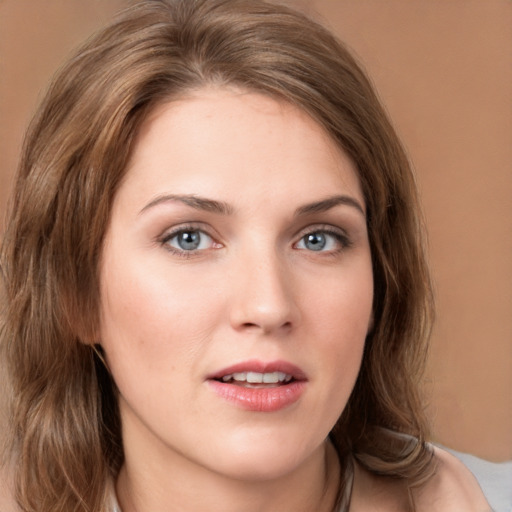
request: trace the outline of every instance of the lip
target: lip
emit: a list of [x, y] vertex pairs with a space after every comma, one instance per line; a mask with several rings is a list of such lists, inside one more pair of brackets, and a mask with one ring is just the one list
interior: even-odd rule
[[294, 380], [301, 381], [307, 380], [305, 373], [300, 368], [293, 364], [286, 361], [277, 360], [279, 361], [264, 362], [257, 360], [248, 360], [222, 369], [212, 374], [207, 376], [207, 379], [219, 379], [226, 375], [234, 373], [253, 371], [251, 372], [265, 373], [282, 372], [292, 376]]
[[[249, 360], [224, 368], [208, 376], [206, 380], [210, 388], [219, 396], [236, 407], [249, 411], [258, 412], [275, 412], [287, 408], [300, 399], [307, 386], [307, 379], [305, 374], [300, 368], [293, 364], [285, 361], [264, 362], [256, 360]], [[251, 372], [266, 373], [281, 372], [293, 376], [293, 381], [274, 387], [249, 388], [218, 380], [227, 375], [240, 372]]]

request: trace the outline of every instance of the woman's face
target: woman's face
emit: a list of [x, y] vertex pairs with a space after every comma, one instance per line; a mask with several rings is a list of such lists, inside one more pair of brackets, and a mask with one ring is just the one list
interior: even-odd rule
[[372, 267], [365, 217], [365, 204], [354, 165], [315, 121], [293, 106], [257, 94], [227, 89], [203, 90], [186, 99], [159, 106], [143, 124], [126, 175], [115, 198], [101, 263], [101, 340], [119, 395], [126, 459], [141, 457], [154, 463], [196, 467], [239, 478], [267, 478], [293, 471], [322, 451], [325, 440], [347, 402], [359, 370], [365, 338], [371, 321], [373, 288]]

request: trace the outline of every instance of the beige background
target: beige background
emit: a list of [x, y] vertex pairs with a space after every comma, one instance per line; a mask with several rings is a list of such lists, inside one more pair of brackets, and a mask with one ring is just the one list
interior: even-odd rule
[[[496, 461], [512, 459], [512, 87], [512, 0], [290, 0], [318, 13], [321, 18], [346, 41], [369, 71], [414, 161], [429, 225], [431, 261], [437, 290], [438, 316], [429, 366], [430, 408], [437, 440], [453, 448]], [[126, 0], [0, 0], [0, 215], [2, 220], [24, 129], [51, 73], [79, 41], [108, 19]]]

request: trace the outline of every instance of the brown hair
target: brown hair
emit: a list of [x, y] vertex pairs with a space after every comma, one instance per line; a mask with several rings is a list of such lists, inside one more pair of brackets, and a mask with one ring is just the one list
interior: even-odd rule
[[23, 150], [1, 261], [7, 299], [0, 340], [8, 371], [11, 394], [11, 451], [15, 459], [16, 497], [22, 510], [42, 512], [107, 511], [107, 481], [116, 475], [124, 458], [115, 386], [94, 350], [99, 304], [98, 265], [113, 198], [125, 171], [137, 130], [148, 111], [156, 105], [210, 84], [233, 85], [290, 102], [312, 116], [356, 163], [366, 203], [374, 272], [374, 326], [367, 338], [361, 371], [350, 399], [331, 436], [343, 462], [352, 456], [372, 472], [406, 479], [409, 487], [420, 484], [431, 472], [431, 454], [425, 442], [427, 427], [418, 390], [431, 318], [431, 292], [422, 244], [418, 200], [410, 166], [400, 143], [368, 79], [343, 45], [321, 26], [288, 8], [257, 0], [141, 0], [84, 45], [55, 78], [29, 130]]

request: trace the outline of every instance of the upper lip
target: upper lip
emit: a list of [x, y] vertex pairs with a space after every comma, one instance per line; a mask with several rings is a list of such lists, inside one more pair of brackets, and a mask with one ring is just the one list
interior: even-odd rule
[[207, 379], [220, 379], [224, 376], [236, 373], [249, 372], [266, 373], [281, 372], [291, 376], [294, 380], [298, 380], [302, 381], [307, 380], [305, 373], [297, 366], [289, 362], [280, 360], [267, 362], [256, 360], [249, 360], [226, 367], [207, 376]]

